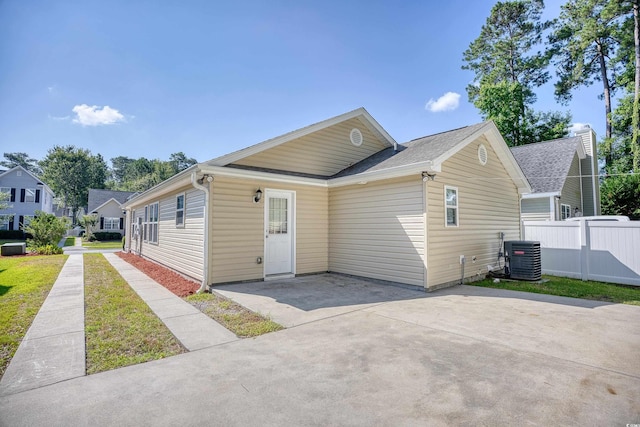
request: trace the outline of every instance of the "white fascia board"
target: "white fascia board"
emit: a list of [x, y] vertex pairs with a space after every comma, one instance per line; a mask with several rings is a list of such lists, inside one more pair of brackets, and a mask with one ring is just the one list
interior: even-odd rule
[[158, 200], [163, 194], [171, 192], [190, 184], [190, 176], [192, 172], [198, 172], [201, 164], [197, 164], [189, 167], [181, 172], [134, 197], [125, 202], [122, 206], [127, 209], [139, 204], [144, 203], [150, 200]]
[[207, 174], [213, 175], [215, 181], [215, 176], [221, 176], [237, 178], [247, 178], [265, 180], [276, 182], [294, 184], [314, 186], [323, 187], [327, 187], [327, 180], [315, 178], [302, 177], [275, 173], [219, 166], [214, 166], [202, 165], [201, 172]]
[[328, 187], [337, 187], [395, 178], [403, 177], [414, 174], [419, 174], [423, 172], [436, 173], [441, 172], [441, 165], [430, 161], [426, 161], [377, 171], [365, 172], [350, 176], [332, 179], [328, 181]]
[[89, 213], [97, 212], [108, 204], [112, 201], [114, 201], [118, 206], [122, 206], [115, 198], [111, 198], [99, 206], [97, 207], [91, 212]]
[[506, 144], [499, 131], [493, 122], [489, 122], [488, 128], [486, 128], [487, 138], [489, 142], [508, 172], [518, 189], [519, 194], [524, 195], [531, 193], [533, 191], [524, 173], [517, 162], [511, 151]]
[[523, 194], [522, 197], [524, 199], [548, 198], [562, 195], [559, 193], [561, 192], [549, 192], [545, 193], [533, 193]]
[[397, 144], [393, 139], [375, 120], [363, 107], [357, 109], [329, 119], [316, 123], [271, 139], [223, 156], [205, 162], [206, 165], [213, 166], [223, 166], [285, 143], [310, 134], [356, 117], [360, 117], [361, 121], [371, 130], [380, 137], [380, 135], [387, 146], [396, 146]]
[[577, 152], [579, 159], [585, 159], [586, 157], [586, 152], [583, 144], [581, 140], [580, 143], [577, 144]]
[[480, 128], [463, 140], [458, 143], [453, 147], [447, 151], [442, 154], [433, 161], [434, 164], [442, 164], [451, 157], [481, 136], [483, 134], [487, 132], [487, 128], [488, 124], [486, 124]]
[[225, 167], [217, 166], [206, 166], [202, 167], [201, 172], [207, 174], [213, 175], [215, 180], [215, 176], [221, 176], [237, 178], [248, 178], [266, 180], [284, 183], [322, 187], [337, 187], [387, 179], [391, 179], [424, 172], [436, 173], [441, 171], [440, 165], [434, 165], [430, 162], [421, 162], [408, 165], [371, 172], [366, 172], [355, 175], [332, 179], [327, 180], [323, 179], [293, 176], [275, 173]]

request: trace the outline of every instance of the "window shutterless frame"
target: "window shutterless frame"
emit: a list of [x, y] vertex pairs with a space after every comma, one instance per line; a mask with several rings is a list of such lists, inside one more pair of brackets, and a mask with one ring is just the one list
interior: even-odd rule
[[458, 187], [444, 186], [445, 223], [445, 227], [458, 227], [459, 223], [459, 208], [458, 191]]
[[175, 222], [176, 228], [184, 228], [185, 224], [185, 193], [176, 196], [176, 201]]

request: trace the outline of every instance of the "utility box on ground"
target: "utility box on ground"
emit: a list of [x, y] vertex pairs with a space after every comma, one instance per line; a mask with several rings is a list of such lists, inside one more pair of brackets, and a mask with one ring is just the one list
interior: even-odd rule
[[22, 243], [18, 242], [19, 243], [6, 243], [1, 246], [0, 250], [0, 254], [3, 256], [20, 255], [24, 255], [26, 252], [26, 243]]
[[540, 242], [534, 241], [504, 241], [504, 254], [506, 262], [505, 273], [508, 278], [514, 279], [535, 281], [541, 279], [541, 253]]

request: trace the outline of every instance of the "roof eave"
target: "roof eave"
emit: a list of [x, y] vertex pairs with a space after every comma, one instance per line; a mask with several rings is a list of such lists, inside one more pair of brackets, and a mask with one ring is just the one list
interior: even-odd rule
[[328, 187], [339, 187], [348, 185], [359, 184], [388, 179], [398, 178], [414, 174], [418, 174], [424, 172], [436, 173], [441, 172], [441, 165], [430, 161], [425, 161], [406, 165], [361, 173], [353, 175], [328, 180]]
[[318, 178], [302, 177], [271, 172], [259, 171], [243, 169], [239, 169], [222, 166], [214, 166], [203, 164], [201, 166], [200, 172], [207, 174], [213, 175], [214, 181], [216, 176], [221, 176], [235, 178], [246, 178], [264, 180], [283, 183], [296, 184], [325, 187], [327, 186], [327, 180]]
[[534, 193], [534, 192], [526, 194], [525, 194], [521, 197], [524, 199], [547, 198], [553, 197], [557, 196], [560, 196], [562, 192], [556, 191], [554, 192]]
[[532, 188], [529, 182], [517, 161], [501, 135], [494, 122], [490, 121], [485, 129], [483, 126], [484, 131], [487, 135], [487, 139], [507, 170], [518, 190], [521, 195], [532, 193]]

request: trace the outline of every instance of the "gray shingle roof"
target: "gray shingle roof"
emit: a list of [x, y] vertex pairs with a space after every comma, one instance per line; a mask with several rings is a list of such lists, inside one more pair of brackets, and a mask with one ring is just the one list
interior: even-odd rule
[[121, 204], [128, 200], [132, 195], [136, 194], [135, 192], [119, 191], [110, 190], [94, 189], [89, 189], [88, 202], [88, 212], [90, 213], [100, 206], [108, 201], [113, 198]]
[[537, 193], [558, 192], [562, 190], [573, 159], [576, 154], [577, 147], [581, 142], [581, 137], [570, 137], [510, 148], [513, 154], [532, 187], [533, 193]]
[[398, 146], [398, 151], [394, 154], [393, 148], [387, 148], [343, 170], [332, 177], [335, 178], [354, 175], [365, 172], [369, 172], [393, 168], [428, 161], [433, 161], [454, 148], [465, 139], [487, 125], [488, 122], [484, 122], [473, 125], [449, 131], [419, 138]]

